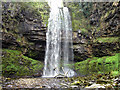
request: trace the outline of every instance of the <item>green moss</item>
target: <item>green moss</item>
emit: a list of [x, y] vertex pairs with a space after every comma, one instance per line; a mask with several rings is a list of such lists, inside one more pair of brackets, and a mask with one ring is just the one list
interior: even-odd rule
[[8, 76], [12, 75], [17, 76], [21, 76], [32, 75], [37, 72], [42, 70], [43, 66], [43, 63], [39, 61], [35, 60], [31, 58], [29, 58], [23, 55], [22, 54], [20, 51], [14, 50], [3, 49], [2, 52], [3, 50], [3, 54], [4, 56], [2, 58], [2, 72], [3, 76]]
[[[80, 4], [82, 3], [77, 3], [73, 2], [75, 3], [68, 3], [67, 6], [69, 9], [71, 13], [72, 23], [73, 31], [76, 31], [80, 29], [82, 32], [87, 32], [89, 28], [90, 30], [91, 28], [91, 27], [89, 23], [89, 19], [84, 17], [86, 16], [85, 15], [87, 14], [89, 18], [89, 15], [87, 13], [88, 12], [91, 10], [85, 11], [85, 8], [83, 11], [83, 6], [82, 8]], [[88, 6], [87, 4], [86, 6]], [[89, 8], [88, 7], [88, 9], [89, 9]]]
[[47, 25], [48, 24], [49, 12], [49, 7], [47, 3], [45, 2], [33, 2], [35, 3], [31, 2], [28, 2], [23, 4], [27, 6], [27, 7], [31, 7], [33, 9], [37, 11], [34, 11], [38, 14], [40, 14], [43, 22], [42, 23]]
[[119, 39], [119, 37], [100, 37], [102, 38], [98, 38], [95, 40], [94, 41], [94, 42], [98, 41], [96, 42], [102, 42], [100, 43], [105, 42], [109, 43], [116, 42], [120, 42]]
[[[110, 14], [114, 14], [115, 10], [115, 9], [108, 11], [104, 16], [104, 18], [107, 18]], [[103, 18], [103, 17], [102, 16], [102, 18]]]
[[33, 51], [29, 50], [28, 52], [28, 56], [31, 57], [35, 57], [40, 54], [39, 53], [38, 51]]
[[88, 33], [88, 30], [84, 28], [82, 28], [81, 31], [83, 33]]
[[19, 42], [23, 41], [22, 40], [20, 36], [18, 36], [16, 41]]
[[75, 70], [84, 75], [94, 74], [99, 73], [104, 73], [102, 72], [106, 73], [110, 73], [108, 72], [114, 73], [111, 75], [115, 75], [113, 74], [117, 75], [118, 73], [118, 57], [120, 54], [120, 53], [117, 53], [113, 56], [108, 56], [99, 58], [97, 57], [90, 58], [84, 61], [75, 63]]
[[120, 75], [119, 74], [119, 72], [117, 71], [113, 71], [112, 70], [111, 75], [116, 76]]

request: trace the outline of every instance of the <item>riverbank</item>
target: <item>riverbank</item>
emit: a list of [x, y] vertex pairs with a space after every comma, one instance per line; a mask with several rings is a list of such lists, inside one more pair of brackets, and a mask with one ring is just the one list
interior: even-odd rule
[[12, 78], [3, 78], [3, 83], [2, 87], [5, 88], [12, 88], [10, 89], [19, 88], [55, 88], [53, 89], [60, 88], [120, 88], [120, 80], [118, 76], [113, 76], [109, 74], [99, 74], [97, 75], [93, 75], [84, 77], [76, 76], [78, 77], [66, 78], [40, 78], [42, 77], [34, 78], [16, 78], [18, 79]]

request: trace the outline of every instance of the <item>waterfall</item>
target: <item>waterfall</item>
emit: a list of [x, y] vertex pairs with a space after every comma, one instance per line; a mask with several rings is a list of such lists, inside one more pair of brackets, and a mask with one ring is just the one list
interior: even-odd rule
[[47, 0], [49, 1], [48, 3], [50, 7], [50, 17], [48, 21], [48, 29], [46, 35], [46, 49], [44, 65], [43, 77], [53, 77], [59, 74], [63, 74], [67, 73], [66, 75], [69, 77], [74, 76], [74, 71], [69, 68], [67, 64], [71, 64], [69, 63], [72, 62], [74, 58], [73, 49], [72, 34], [72, 30], [71, 19], [69, 11], [67, 7], [63, 7], [63, 3], [62, 0]]

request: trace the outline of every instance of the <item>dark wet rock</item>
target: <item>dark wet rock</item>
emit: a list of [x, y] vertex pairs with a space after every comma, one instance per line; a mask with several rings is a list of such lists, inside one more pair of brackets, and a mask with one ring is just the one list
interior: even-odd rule
[[19, 45], [19, 44], [16, 40], [16, 39], [13, 34], [11, 34], [3, 32], [2, 35], [2, 46], [3, 48], [7, 48], [12, 45], [13, 46], [14, 46], [18, 47]]
[[89, 56], [90, 58], [90, 54], [88, 48], [86, 46], [78, 45], [74, 45], [74, 61], [81, 61], [86, 60]]
[[41, 77], [42, 75], [42, 70], [40, 73], [40, 71], [36, 73], [32, 76], [36, 78], [37, 77]]
[[67, 76], [60, 74], [58, 76], [57, 74], [54, 78], [60, 79], [63, 78], [67, 78]]
[[89, 57], [90, 57], [91, 54], [90, 45], [88, 45], [90, 38], [86, 38], [91, 36], [84, 34], [81, 33], [82, 34], [80, 35], [77, 34], [81, 34], [78, 32], [73, 32], [73, 36], [74, 34], [73, 39], [73, 46], [74, 50], [73, 48], [74, 52], [74, 61], [81, 61], [85, 60]]
[[96, 43], [98, 44], [93, 44], [92, 47], [92, 52], [94, 56], [99, 57], [112, 55], [114, 54], [111, 52], [115, 51], [119, 51], [119, 48], [117, 47], [120, 47], [120, 44], [118, 43]]
[[[90, 20], [90, 24], [96, 27], [97, 29], [98, 25], [101, 29], [102, 30], [98, 30], [104, 35], [110, 36], [112, 35], [114, 36], [119, 34], [115, 34], [119, 32], [117, 30], [116, 32], [118, 25], [119, 27], [120, 12], [119, 14], [120, 6], [119, 8], [120, 4], [120, 3], [119, 1], [116, 5], [114, 2], [109, 3], [107, 2], [103, 3], [94, 3], [93, 6], [94, 8], [92, 12], [91, 13]], [[102, 21], [103, 27], [99, 26], [100, 25], [100, 21], [101, 23]], [[104, 25], [105, 23], [106, 25], [105, 27]]]
[[95, 82], [98, 84], [102, 84], [113, 83], [109, 80], [99, 79]]

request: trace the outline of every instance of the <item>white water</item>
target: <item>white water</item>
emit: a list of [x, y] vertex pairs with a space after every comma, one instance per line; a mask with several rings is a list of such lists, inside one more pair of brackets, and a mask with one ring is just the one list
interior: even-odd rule
[[43, 74], [43, 77], [53, 77], [59, 74], [61, 74], [65, 75], [65, 74], [69, 77], [74, 76], [74, 71], [69, 68], [66, 64], [68, 64], [73, 61], [73, 49], [72, 34], [72, 30], [71, 19], [69, 11], [67, 7], [63, 7], [63, 5], [62, 0], [49, 0], [48, 4], [49, 4], [51, 10], [50, 15], [50, 17], [48, 21], [48, 29], [46, 35], [47, 40], [46, 41], [46, 47], [45, 62]]

